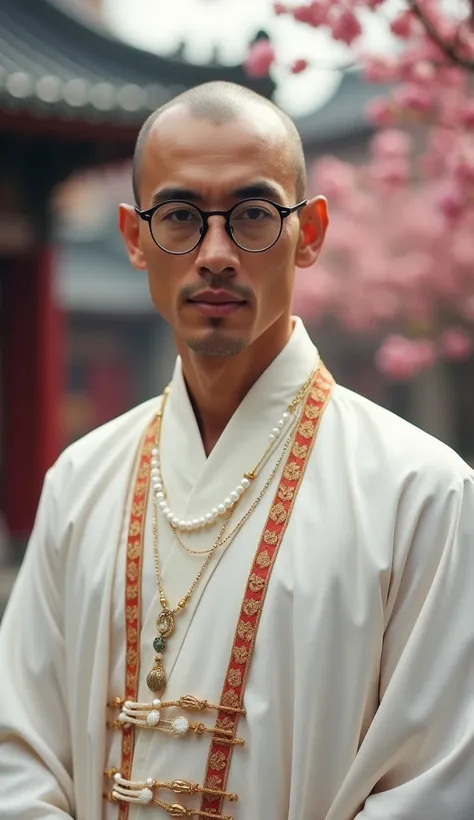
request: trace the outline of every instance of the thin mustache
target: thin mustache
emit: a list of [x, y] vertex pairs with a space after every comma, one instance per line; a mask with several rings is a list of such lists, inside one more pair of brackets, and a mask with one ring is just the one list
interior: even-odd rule
[[186, 301], [192, 299], [197, 295], [207, 289], [217, 291], [222, 290], [245, 301], [251, 301], [253, 298], [253, 290], [247, 286], [234, 284], [230, 285], [225, 279], [221, 279], [213, 278], [210, 282], [184, 286], [180, 292], [182, 301]]

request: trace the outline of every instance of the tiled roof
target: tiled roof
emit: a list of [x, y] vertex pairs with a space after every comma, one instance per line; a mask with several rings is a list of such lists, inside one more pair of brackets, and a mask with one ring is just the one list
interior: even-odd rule
[[187, 87], [218, 79], [244, 84], [269, 97], [274, 90], [271, 80], [250, 80], [241, 66], [207, 65], [191, 65], [177, 55], [169, 58], [152, 54], [124, 43], [74, 9], [73, 5], [55, 0], [0, 0], [0, 109], [48, 115], [58, 114], [61, 118], [141, 122], [148, 113]]

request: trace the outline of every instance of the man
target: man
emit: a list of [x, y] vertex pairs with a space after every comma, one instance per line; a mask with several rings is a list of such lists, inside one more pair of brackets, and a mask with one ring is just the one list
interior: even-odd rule
[[447, 447], [384, 410], [332, 382], [301, 322], [290, 315], [294, 269], [315, 263], [328, 225], [324, 198], [304, 199], [304, 165], [300, 142], [292, 123], [269, 102], [237, 86], [212, 84], [189, 91], [158, 112], [143, 126], [135, 156], [136, 207], [120, 206], [120, 227], [132, 266], [148, 273], [152, 301], [172, 328], [179, 356], [169, 391], [95, 431], [68, 449], [48, 473], [31, 542], [2, 625], [0, 652], [0, 820], [99, 820], [194, 817], [260, 820], [471, 820], [474, 815], [474, 616], [474, 484], [471, 470]]

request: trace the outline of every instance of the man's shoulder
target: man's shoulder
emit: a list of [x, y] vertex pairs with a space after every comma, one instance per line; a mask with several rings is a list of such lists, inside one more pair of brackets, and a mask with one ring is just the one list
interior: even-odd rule
[[340, 385], [336, 385], [333, 394], [331, 408], [332, 423], [344, 439], [348, 450], [356, 454], [361, 466], [368, 462], [376, 462], [382, 479], [384, 474], [394, 472], [401, 476], [422, 476], [430, 484], [462, 483], [466, 478], [472, 479], [474, 474], [472, 469], [450, 446], [387, 409], [364, 397]]
[[137, 450], [138, 444], [147, 426], [160, 406], [161, 397], [155, 397], [135, 407], [130, 410], [93, 430], [67, 447], [59, 457], [52, 471], [60, 481], [67, 476], [80, 476], [90, 474], [111, 463], [119, 464], [124, 459], [133, 458]]

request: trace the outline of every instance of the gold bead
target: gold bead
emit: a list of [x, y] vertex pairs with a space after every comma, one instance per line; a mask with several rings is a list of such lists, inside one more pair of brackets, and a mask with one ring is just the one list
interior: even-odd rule
[[187, 601], [188, 599], [185, 597], [179, 601], [178, 606], [179, 609], [184, 609], [185, 605], [186, 607]]
[[155, 666], [148, 674], [146, 680], [148, 688], [153, 692], [161, 693], [165, 689], [167, 681], [167, 677], [165, 672], [162, 666]]

